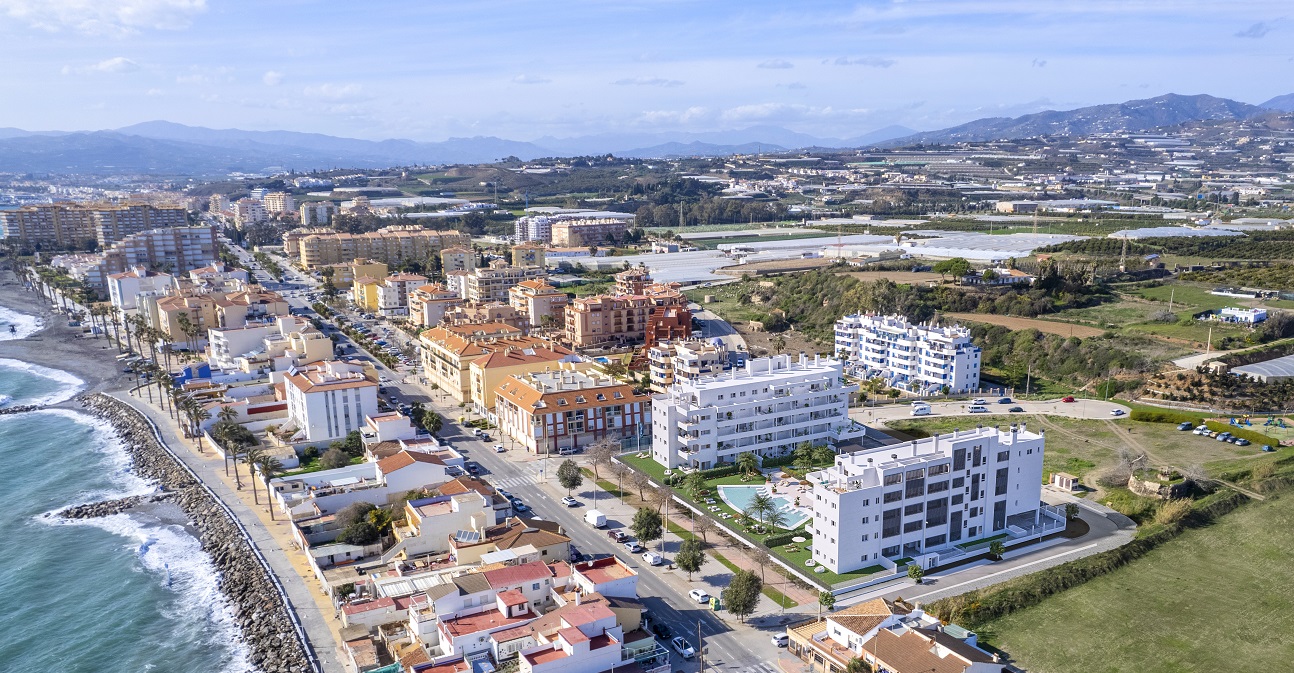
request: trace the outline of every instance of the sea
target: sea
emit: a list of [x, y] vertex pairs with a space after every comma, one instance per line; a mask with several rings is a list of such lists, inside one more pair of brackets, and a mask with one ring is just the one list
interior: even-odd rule
[[[120, 439], [107, 423], [69, 408], [0, 415], [0, 489], [7, 512], [0, 519], [0, 542], [8, 551], [0, 555], [0, 593], [5, 607], [0, 622], [0, 670], [17, 672], [170, 673], [174, 672], [249, 673], [254, 670], [227, 600], [217, 589], [217, 571], [173, 505], [159, 505], [149, 512], [82, 520], [64, 520], [56, 514], [68, 506], [156, 491], [156, 485], [134, 474]], [[73, 374], [0, 357], [0, 406], [55, 403], [72, 398], [84, 384]], [[29, 316], [0, 311], [0, 321], [34, 325]], [[12, 338], [4, 326], [0, 339]]]

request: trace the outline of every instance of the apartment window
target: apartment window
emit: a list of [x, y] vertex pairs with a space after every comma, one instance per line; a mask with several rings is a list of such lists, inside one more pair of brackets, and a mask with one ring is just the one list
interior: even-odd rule
[[949, 487], [949, 482], [945, 481], [935, 482], [928, 485], [927, 492], [928, 494], [932, 494], [947, 491]]
[[896, 502], [902, 499], [902, 491], [892, 491], [884, 494], [883, 499], [883, 503], [886, 504]]
[[870, 519], [870, 517], [863, 517], [861, 521], [862, 524], [868, 524]]
[[910, 498], [919, 497], [925, 494], [924, 485], [926, 481], [922, 478], [915, 479], [909, 478], [905, 484], [905, 497]]
[[923, 521], [917, 520], [904, 524], [903, 529], [903, 533], [910, 533], [922, 530], [923, 526]]
[[941, 534], [927, 538], [925, 544], [926, 548], [936, 547], [944, 545], [946, 542], [946, 535]]
[[892, 537], [899, 534], [900, 530], [901, 516], [901, 511], [899, 508], [883, 511], [882, 532], [881, 534], [883, 538]]
[[997, 455], [997, 462], [1004, 462], [1009, 461], [1009, 457], [1010, 453], [1008, 449], [1007, 451], [999, 451]]
[[953, 456], [953, 469], [959, 471], [964, 470], [966, 466], [966, 450], [963, 448], [954, 449]]
[[969, 511], [969, 516], [972, 518], [978, 517], [980, 512], [979, 507], [971, 507]]
[[1006, 527], [1006, 501], [1005, 500], [994, 503], [992, 523], [994, 531], [1001, 530]]
[[972, 463], [972, 467], [979, 467], [983, 463], [982, 450], [982, 446], [973, 447]]
[[885, 476], [883, 485], [888, 486], [896, 484], [901, 483], [902, 479], [902, 473], [893, 473]]
[[961, 505], [964, 501], [964, 495], [960, 493], [951, 496], [951, 504], [956, 505]]
[[970, 490], [971, 490], [971, 501], [975, 501], [979, 499], [980, 495], [980, 487], [981, 475], [977, 474], [972, 475]]
[[958, 489], [963, 488], [965, 484], [965, 477], [956, 477], [952, 479], [952, 489]]
[[926, 527], [941, 526], [947, 523], [948, 509], [948, 500], [944, 498], [927, 501], [926, 520]]
[[894, 545], [896, 546], [886, 547], [881, 551], [881, 555], [886, 557], [890, 557], [899, 555], [901, 549], [899, 545]]
[[908, 480], [919, 479], [925, 476], [925, 469], [914, 469], [906, 472], [905, 477]]
[[536, 591], [540, 590], [540, 585], [539, 583], [535, 583], [533, 584], [532, 585], [532, 591]]
[[904, 515], [908, 516], [921, 513], [924, 509], [924, 503], [916, 503], [908, 505], [904, 508]]
[[1004, 495], [1007, 491], [1007, 482], [1009, 475], [1009, 468], [1001, 468], [996, 471], [995, 480], [994, 495]]

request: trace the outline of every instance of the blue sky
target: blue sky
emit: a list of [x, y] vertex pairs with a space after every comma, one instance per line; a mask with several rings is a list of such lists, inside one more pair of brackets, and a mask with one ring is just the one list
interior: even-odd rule
[[1294, 7], [1286, 0], [1164, 1], [928, 0], [845, 2], [799, 2], [656, 0], [459, 1], [215, 0], [0, 0], [1, 125], [35, 130], [112, 128], [154, 119], [221, 128], [284, 129], [375, 139], [395, 137], [431, 140], [490, 134], [518, 140], [626, 131], [711, 131], [769, 123], [820, 136], [847, 137], [895, 123], [926, 130], [986, 116], [1004, 116], [1175, 93], [1206, 93], [1254, 103], [1294, 90]]

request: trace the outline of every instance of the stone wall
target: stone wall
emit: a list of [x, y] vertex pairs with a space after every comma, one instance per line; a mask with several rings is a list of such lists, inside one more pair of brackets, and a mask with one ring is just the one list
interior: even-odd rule
[[[170, 499], [186, 513], [197, 531], [204, 550], [211, 558], [219, 573], [219, 587], [231, 602], [241, 630], [250, 649], [252, 662], [264, 673], [310, 673], [318, 670], [318, 665], [278, 583], [227, 508], [181, 463], [159, 441], [149, 420], [130, 405], [103, 394], [81, 398], [87, 411], [111, 423], [121, 438], [138, 475], [157, 482]], [[81, 506], [89, 511], [72, 513], [84, 516], [110, 514], [130, 506], [120, 501]]]

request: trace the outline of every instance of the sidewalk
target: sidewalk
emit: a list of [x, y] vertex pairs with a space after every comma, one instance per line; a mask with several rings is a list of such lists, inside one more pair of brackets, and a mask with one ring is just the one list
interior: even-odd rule
[[[180, 436], [175, 424], [165, 411], [127, 392], [110, 393], [149, 416], [157, 425], [167, 444], [235, 513], [248, 531], [288, 593], [292, 608], [297, 614], [326, 673], [344, 673], [348, 671], [340, 646], [341, 621], [330, 599], [322, 591], [304, 556], [292, 541], [291, 528], [284, 515], [271, 521], [268, 504], [255, 502], [246, 466], [239, 466], [244, 489], [238, 490], [232, 471], [226, 476], [224, 470], [224, 461], [208, 448], [199, 453], [194, 441]], [[258, 485], [259, 498], [265, 499], [264, 487]]]

